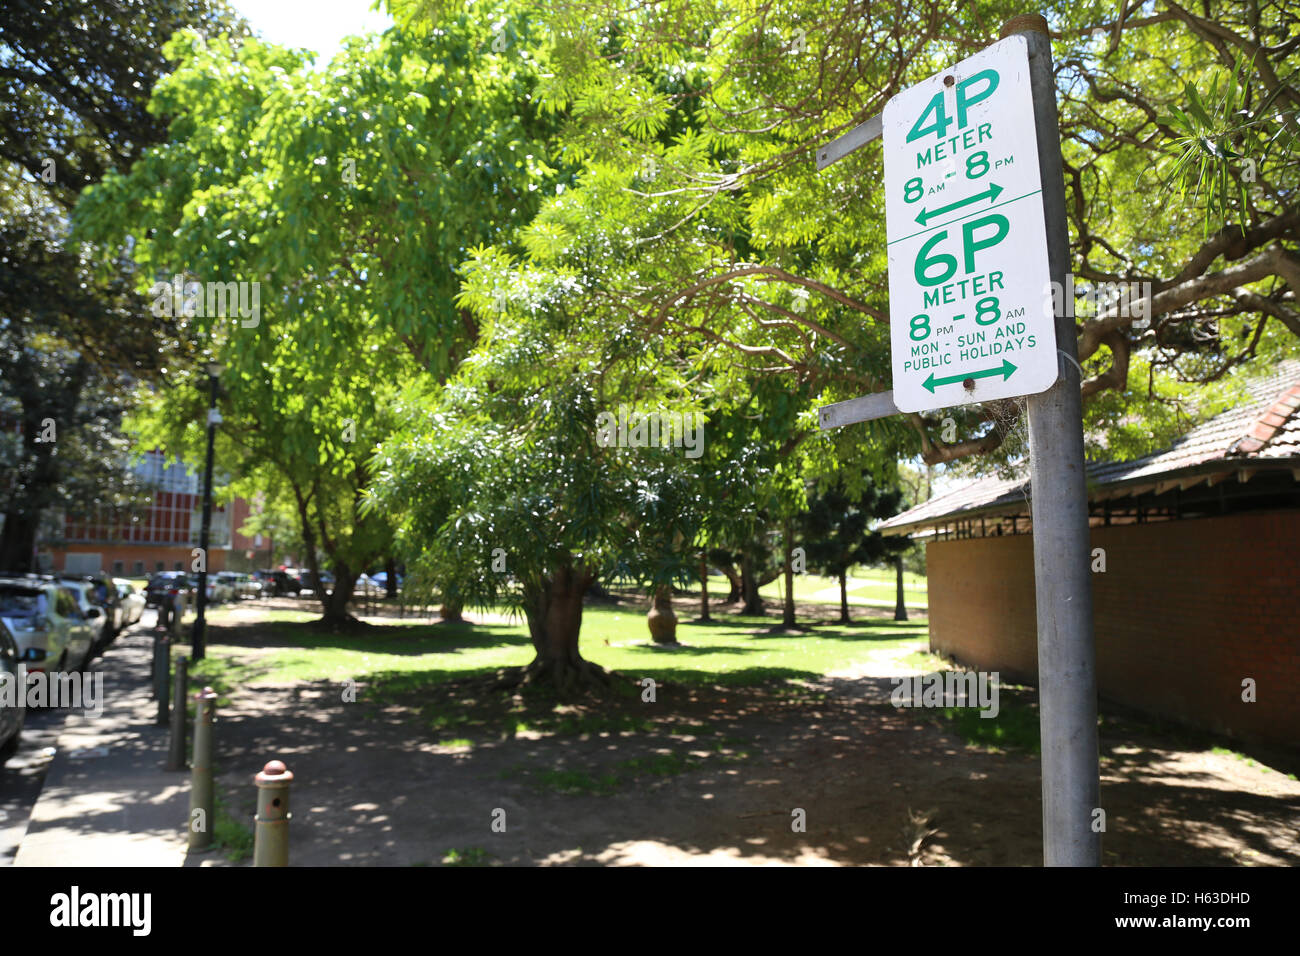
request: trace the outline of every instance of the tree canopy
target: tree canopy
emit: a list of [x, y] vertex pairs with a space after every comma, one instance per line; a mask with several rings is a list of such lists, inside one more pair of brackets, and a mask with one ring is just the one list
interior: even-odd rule
[[[327, 69], [238, 31], [181, 30], [162, 47], [172, 72], [153, 84], [146, 112], [126, 108], [122, 129], [166, 127], [165, 142], [107, 139], [76, 209], [77, 236], [95, 242], [100, 282], [115, 276], [136, 296], [152, 292], [155, 329], [170, 329], [176, 344], [134, 422], [137, 436], [193, 452], [201, 441], [202, 363], [222, 362], [223, 460], [292, 496], [310, 562], [323, 550], [341, 581], [327, 616], [343, 615], [347, 578], [398, 547], [426, 592], [457, 602], [510, 603], [527, 617], [539, 655], [533, 671], [566, 684], [592, 676], [576, 650], [582, 595], [590, 581], [626, 579], [656, 596], [699, 573], [700, 552], [721, 557], [755, 611], [759, 585], [786, 566], [771, 537], [780, 528], [786, 552], [809, 502], [875, 515], [870, 497], [897, 484], [900, 461], [985, 468], [1023, 455], [1022, 403], [1014, 400], [898, 416], [828, 433], [818, 429], [817, 406], [889, 387], [890, 348], [880, 144], [817, 172], [816, 149], [879, 111], [893, 94], [991, 43], [1016, 4], [897, 0], [830, 8], [804, 0], [674, 0], [633, 8], [581, 0], [551, 3], [390, 0], [397, 25], [380, 36], [351, 39]], [[1053, 34], [1087, 433], [1092, 454], [1136, 456], [1234, 398], [1239, 367], [1297, 352], [1297, 21], [1282, 3], [1059, 2], [1044, 5]], [[635, 421], [701, 415], [701, 451], [602, 441], [601, 421], [626, 407]], [[250, 287], [261, 295], [257, 315], [211, 314], [186, 295], [186, 282]], [[1126, 310], [1105, 294], [1120, 284], [1141, 291], [1146, 309]]]
[[176, 322], [151, 316], [134, 291], [130, 263], [117, 256], [108, 272], [96, 275], [89, 257], [67, 240], [67, 216], [84, 189], [115, 167], [125, 167], [166, 136], [166, 127], [147, 111], [155, 82], [168, 70], [157, 40], [184, 26], [237, 35], [241, 27], [222, 6], [204, 1], [145, 0], [109, 5], [90, 5], [62, 0], [17, 0], [0, 10], [0, 156], [6, 188], [0, 199], [0, 420], [5, 426], [0, 458], [7, 479], [0, 493], [0, 570], [31, 570], [41, 515], [57, 507], [88, 514], [113, 511], [138, 499], [127, 465], [130, 447], [120, 428], [137, 381], [158, 380], [168, 366], [186, 362], [190, 345]]
[[[457, 26], [422, 37], [396, 29], [370, 40], [353, 39], [324, 74], [309, 68], [303, 55], [249, 39], [236, 48], [226, 39], [181, 32], [166, 47], [177, 69], [157, 86], [151, 110], [171, 119], [169, 140], [88, 192], [76, 213], [80, 234], [113, 248], [128, 245], [143, 278], [179, 284], [213, 284], [238, 283], [257, 294], [258, 314], [212, 313], [193, 300], [164, 290], [155, 305], [188, 319], [206, 355], [223, 363], [223, 427], [244, 472], [275, 472], [286, 481], [297, 508], [309, 567], [318, 548], [328, 555], [339, 581], [326, 616], [341, 618], [357, 572], [386, 555], [391, 534], [381, 516], [362, 516], [357, 507], [369, 480], [368, 459], [392, 426], [399, 384], [426, 376], [441, 381], [476, 339], [474, 316], [456, 304], [458, 264], [473, 243], [502, 238], [531, 215], [539, 189], [559, 174], [545, 163], [544, 122], [526, 109], [531, 72], [492, 53], [476, 23], [464, 17]], [[182, 373], [149, 404], [150, 433], [171, 447], [197, 449], [202, 434], [194, 390]]]

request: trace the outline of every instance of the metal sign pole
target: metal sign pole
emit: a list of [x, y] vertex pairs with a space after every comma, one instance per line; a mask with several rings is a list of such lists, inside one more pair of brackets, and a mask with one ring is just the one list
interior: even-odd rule
[[1100, 835], [1094, 812], [1100, 808], [1094, 630], [1080, 384], [1075, 323], [1064, 294], [1069, 255], [1063, 170], [1048, 24], [1041, 15], [1024, 15], [1010, 20], [1002, 26], [1001, 37], [1019, 33], [1027, 39], [1051, 279], [1062, 292], [1056, 299], [1056, 334], [1062, 372], [1054, 387], [1027, 397], [1032, 491], [1031, 497], [1038, 636], [1040, 726], [1041, 730], [1044, 862], [1047, 866], [1100, 866]]
[[[1019, 34], [1026, 41], [1046, 244], [1046, 273], [1059, 291], [1054, 319], [1058, 376], [1049, 388], [1008, 393], [1026, 395], [1030, 445], [1034, 561], [1038, 634], [1044, 860], [1048, 866], [1096, 866], [1100, 864], [1100, 809], [1095, 666], [1088, 510], [1083, 447], [1081, 394], [1075, 323], [1064, 294], [1070, 255], [1063, 170], [1048, 23], [1040, 14], [1013, 17], [1001, 27], [1001, 39]], [[918, 393], [899, 398], [901, 371], [895, 354], [894, 389], [821, 408], [820, 428], [829, 429], [917, 408]], [[818, 151], [817, 168], [823, 169], [884, 134], [886, 141], [886, 179], [890, 160], [887, 116], [874, 116]], [[936, 93], [901, 144], [936, 133], [941, 140], [951, 121], [944, 111], [945, 100]], [[956, 268], [956, 257], [944, 281], [927, 273], [945, 257], [925, 257], [936, 239], [921, 248], [914, 276], [927, 288], [947, 280]], [[908, 333], [914, 342], [929, 339], [931, 314], [919, 311], [911, 321], [920, 335]], [[926, 179], [918, 175], [902, 189], [903, 204], [919, 202]], [[943, 157], [936, 145], [924, 152], [916, 151], [910, 173]], [[968, 108], [993, 93], [997, 84], [985, 77], [983, 90], [960, 101]], [[977, 376], [969, 372], [952, 378], [972, 393]], [[953, 384], [932, 374], [921, 385], [933, 395], [936, 386]], [[974, 146], [994, 131], [992, 124], [978, 127]], [[1005, 230], [996, 240], [980, 239], [976, 249], [985, 251], [1005, 237]], [[950, 147], [969, 146], [969, 128]], [[946, 184], [936, 180], [929, 191], [947, 194]], [[932, 287], [922, 303], [942, 301]], [[983, 177], [978, 166], [967, 169], [967, 177]], [[1035, 363], [1035, 368], [1050, 375], [1052, 364]], [[956, 92], [980, 79], [981, 74], [969, 77]], [[957, 405], [981, 399], [958, 395]], [[916, 220], [926, 227], [931, 216], [924, 213]], [[1035, 244], [1039, 226], [1030, 224]], [[891, 311], [895, 306], [891, 273]], [[959, 131], [970, 124], [959, 118]]]

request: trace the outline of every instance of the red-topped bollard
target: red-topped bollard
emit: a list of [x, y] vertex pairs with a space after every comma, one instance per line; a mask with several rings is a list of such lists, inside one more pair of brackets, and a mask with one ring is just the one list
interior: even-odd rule
[[272, 760], [254, 777], [258, 791], [255, 830], [254, 867], [288, 866], [289, 788], [294, 776], [281, 760]]

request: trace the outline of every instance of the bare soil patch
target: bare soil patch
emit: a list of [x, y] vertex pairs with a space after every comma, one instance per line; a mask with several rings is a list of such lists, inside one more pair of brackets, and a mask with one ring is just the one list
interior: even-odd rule
[[[1034, 752], [992, 752], [969, 745], [930, 712], [898, 710], [890, 705], [891, 677], [909, 670], [888, 651], [872, 655], [859, 667], [793, 688], [698, 688], [660, 684], [655, 704], [634, 693], [553, 711], [547, 701], [485, 692], [483, 680], [425, 687], [379, 705], [361, 684], [354, 704], [343, 701], [342, 686], [324, 681], [240, 688], [219, 716], [217, 764], [221, 786], [236, 817], [252, 819], [252, 774], [271, 758], [282, 758], [293, 772], [292, 864], [438, 865], [451, 850], [472, 861], [513, 865], [592, 864], [1039, 865], [1041, 858], [1039, 762]], [[1300, 782], [1135, 723], [1107, 722], [1102, 736], [1105, 863], [1125, 865], [1300, 865]], [[804, 833], [791, 828], [800, 810], [807, 824]]]

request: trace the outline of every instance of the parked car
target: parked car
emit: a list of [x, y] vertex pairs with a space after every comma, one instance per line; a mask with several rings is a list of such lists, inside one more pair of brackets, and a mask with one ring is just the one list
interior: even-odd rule
[[165, 599], [170, 599], [179, 594], [184, 596], [186, 605], [192, 604], [196, 593], [197, 583], [184, 572], [161, 572], [151, 578], [146, 588], [146, 602], [148, 607], [159, 607]]
[[212, 605], [225, 603], [234, 599], [234, 591], [228, 582], [221, 577], [220, 573], [209, 572], [206, 577], [206, 584], [207, 604]]
[[24, 656], [31, 650], [39, 651], [40, 655], [28, 657], [30, 671], [50, 670], [59, 671], [84, 669], [93, 654], [97, 635], [102, 633], [104, 612], [92, 604], [89, 609], [96, 617], [89, 617], [74, 589], [60, 582], [22, 577], [0, 578], [0, 622], [4, 623]]
[[[301, 586], [299, 580], [300, 571], [292, 568], [281, 568], [281, 569], [261, 571], [257, 575], [262, 576], [264, 593], [269, 592], [273, 596], [280, 596], [298, 593]], [[268, 581], [270, 585], [269, 590], [267, 586]]]
[[0, 700], [0, 763], [16, 751], [26, 717], [25, 704], [26, 696], [21, 678], [22, 653], [7, 624], [0, 620], [0, 678], [6, 681], [12, 681], [17, 691], [16, 706], [7, 706]]
[[88, 604], [102, 609], [104, 619], [102, 631], [97, 641], [101, 646], [106, 646], [125, 625], [116, 587], [111, 578], [101, 573], [81, 575], [65, 573], [54, 576], [58, 581], [71, 587], [80, 595], [85, 586], [90, 586], [85, 596]]
[[272, 597], [284, 594], [282, 577], [287, 577], [283, 572], [267, 569], [255, 571], [252, 577], [260, 583], [263, 596]]
[[60, 579], [60, 585], [72, 593], [83, 616], [92, 629], [94, 649], [102, 648], [110, 642], [115, 634], [112, 626], [114, 610], [100, 602], [97, 586], [89, 580], [75, 579]]
[[135, 588], [131, 581], [115, 577], [113, 580], [118, 592], [119, 600], [122, 610], [123, 622], [122, 627], [126, 627], [139, 622], [146, 606], [146, 599], [143, 593]]
[[[378, 587], [386, 589], [388, 579], [388, 575], [386, 571], [381, 571], [369, 576]], [[397, 573], [396, 577], [397, 589], [400, 591], [403, 579], [401, 575]]]
[[[302, 570], [299, 577], [299, 586], [300, 592], [316, 592], [318, 588], [315, 582], [315, 578], [310, 570]], [[332, 573], [327, 571], [322, 571], [320, 574], [320, 581], [326, 590], [332, 589], [335, 579]]]
[[260, 597], [262, 593], [262, 585], [252, 575], [240, 572], [220, 572], [218, 576], [231, 591], [234, 600], [240, 600]]

